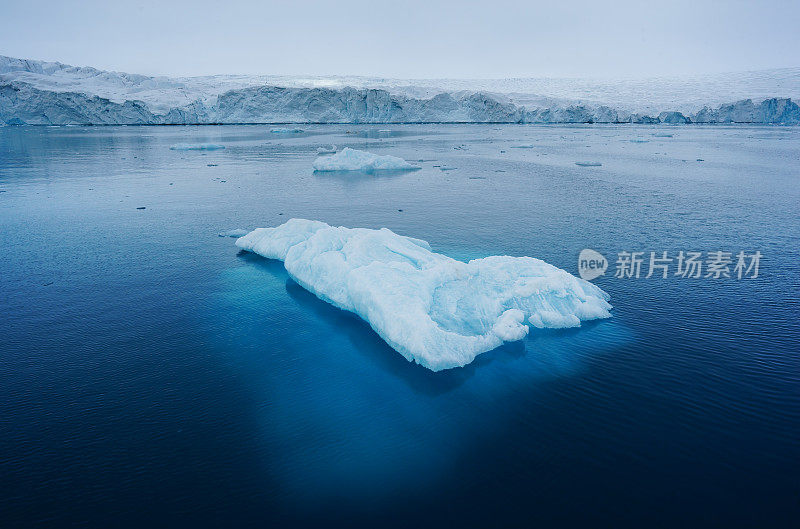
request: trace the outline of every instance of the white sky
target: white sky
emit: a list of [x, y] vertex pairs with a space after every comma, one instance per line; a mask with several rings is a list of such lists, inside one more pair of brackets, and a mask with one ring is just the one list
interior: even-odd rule
[[617, 2], [555, 0], [546, 2], [520, 0], [450, 1], [392, 1], [340, 0], [335, 2], [283, 1], [92, 1], [0, 0], [0, 55], [47, 60], [134, 73], [177, 75], [201, 75], [223, 73], [313, 75], [358, 75], [409, 78], [602, 77], [648, 77], [800, 66], [800, 0], [767, 0], [759, 2], [692, 0], [621, 1]]

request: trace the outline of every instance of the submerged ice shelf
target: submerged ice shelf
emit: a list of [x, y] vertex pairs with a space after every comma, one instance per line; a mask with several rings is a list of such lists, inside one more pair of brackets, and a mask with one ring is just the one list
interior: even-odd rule
[[380, 229], [333, 227], [318, 221], [292, 219], [278, 227], [256, 229], [235, 242], [239, 248], [272, 259], [282, 260], [290, 276], [299, 284], [323, 300], [361, 316], [392, 347], [406, 358], [434, 371], [463, 366], [473, 361], [476, 356], [510, 341], [520, 340], [528, 334], [530, 324], [538, 328], [578, 327], [582, 321], [611, 317], [609, 296], [599, 288], [541, 260], [529, 257], [494, 256], [462, 262], [432, 251], [427, 242], [396, 234], [386, 228]]

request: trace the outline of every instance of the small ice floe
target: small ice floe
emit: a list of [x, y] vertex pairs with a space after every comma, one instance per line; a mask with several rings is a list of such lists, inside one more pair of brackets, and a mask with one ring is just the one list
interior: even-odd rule
[[334, 154], [338, 151], [336, 145], [330, 144], [332, 145], [324, 145], [317, 148], [317, 153], [321, 155], [328, 154]]
[[450, 171], [455, 170], [458, 168], [452, 167], [440, 167], [440, 170], [443, 171]]
[[673, 134], [665, 133], [656, 133], [652, 134], [653, 137], [666, 138], [672, 138], [673, 136]]
[[313, 164], [314, 171], [360, 171], [370, 173], [375, 171], [388, 170], [415, 170], [421, 168], [411, 164], [399, 157], [388, 155], [378, 155], [364, 151], [349, 148], [345, 148], [341, 151], [332, 155], [318, 157]]
[[631, 143], [648, 143], [649, 141], [650, 140], [642, 139], [632, 139], [628, 141]]
[[393, 132], [389, 129], [379, 129], [378, 132], [381, 133], [390, 133]]
[[575, 162], [575, 165], [585, 167], [598, 167], [602, 166], [602, 163], [596, 162]]
[[520, 145], [513, 146], [510, 148], [523, 149], [533, 149], [534, 147], [534, 145], [530, 144], [524, 144]]
[[242, 237], [248, 233], [249, 233], [249, 230], [241, 229], [233, 229], [227, 231], [221, 232], [217, 235], [220, 237], [225, 237], [238, 238]]
[[170, 150], [177, 150], [181, 151], [194, 150], [216, 150], [225, 149], [225, 146], [223, 145], [211, 143], [179, 143], [170, 146]]
[[276, 128], [271, 130], [271, 133], [285, 134], [300, 133], [304, 132], [304, 130], [303, 129], [295, 128]]

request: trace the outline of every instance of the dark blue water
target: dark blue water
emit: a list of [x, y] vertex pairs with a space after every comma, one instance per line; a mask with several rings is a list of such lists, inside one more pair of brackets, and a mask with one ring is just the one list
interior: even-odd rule
[[[390, 526], [797, 527], [800, 519], [800, 216], [800, 130], [791, 128], [677, 127], [672, 138], [653, 137], [649, 127], [393, 126], [390, 134], [359, 126], [307, 127], [305, 134], [278, 136], [265, 127], [0, 128], [0, 526], [322, 526], [385, 527]], [[405, 361], [357, 318], [321, 302], [290, 280], [280, 263], [237, 252], [232, 239], [216, 236], [222, 230], [276, 225], [295, 216], [346, 226], [383, 227], [429, 241], [435, 250], [463, 259], [496, 254], [536, 256], [576, 274], [578, 251], [592, 247], [614, 260], [620, 251], [760, 251], [763, 255], [758, 279], [616, 279], [612, 270], [595, 282], [612, 295], [615, 318], [566, 331], [534, 331], [527, 339], [485, 354], [465, 368], [435, 373]], [[420, 160], [421, 171], [380, 176], [311, 173], [316, 147], [327, 142]], [[208, 153], [169, 151], [178, 142], [219, 142], [228, 148]], [[576, 161], [600, 161], [603, 167], [578, 167]]]

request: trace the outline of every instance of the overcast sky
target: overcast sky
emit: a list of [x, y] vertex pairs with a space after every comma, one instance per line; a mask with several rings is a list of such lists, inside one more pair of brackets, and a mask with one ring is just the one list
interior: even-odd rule
[[339, 0], [335, 2], [273, 1], [75, 1], [0, 0], [0, 55], [47, 60], [135, 73], [178, 75], [200, 75], [220, 73], [354, 75], [409, 78], [598, 77], [646, 77], [800, 66], [800, 0], [755, 2], [692, 0], [623, 1], [615, 2], [554, 0], [549, 2], [494, 0], [477, 1], [417, 1]]

